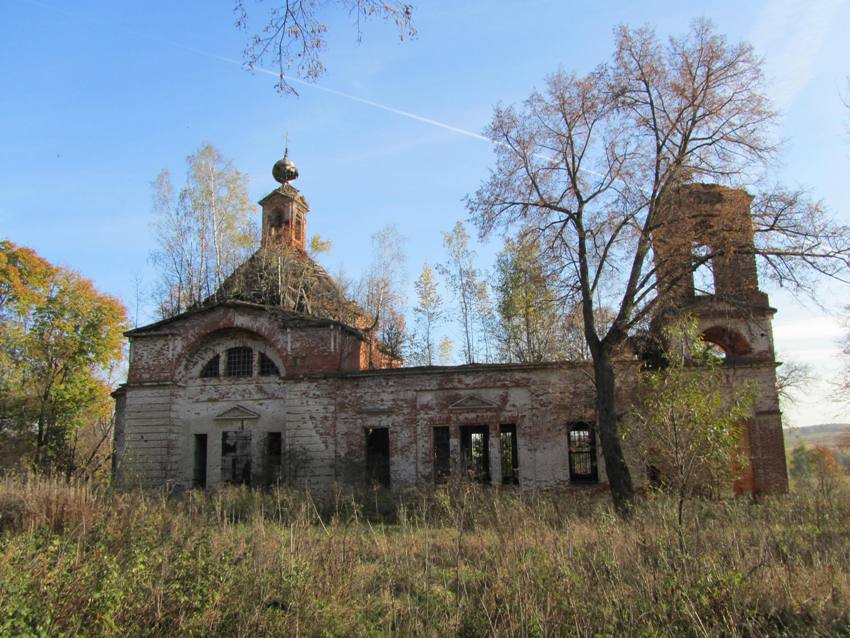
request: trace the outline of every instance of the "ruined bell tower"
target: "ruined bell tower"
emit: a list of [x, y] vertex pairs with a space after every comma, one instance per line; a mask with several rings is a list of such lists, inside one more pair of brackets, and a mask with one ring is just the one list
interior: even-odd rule
[[272, 172], [273, 176], [281, 185], [258, 202], [262, 208], [262, 247], [284, 246], [297, 249], [303, 252], [306, 248], [306, 222], [309, 206], [305, 198], [290, 183], [298, 177], [298, 171], [294, 163], [288, 158], [288, 148], [283, 157], [275, 163]]
[[656, 314], [656, 327], [677, 315], [689, 314], [695, 317], [704, 340], [716, 346], [724, 357], [724, 370], [731, 385], [754, 382], [759, 387], [754, 416], [747, 422], [741, 454], [742, 474], [735, 487], [738, 492], [769, 493], [787, 492], [788, 486], [781, 417], [776, 386], [776, 367], [772, 323], [776, 310], [770, 306], [767, 294], [759, 289], [751, 212], [752, 196], [745, 191], [712, 184], [683, 184], [667, 195], [654, 225], [652, 241], [657, 282], [659, 308]]

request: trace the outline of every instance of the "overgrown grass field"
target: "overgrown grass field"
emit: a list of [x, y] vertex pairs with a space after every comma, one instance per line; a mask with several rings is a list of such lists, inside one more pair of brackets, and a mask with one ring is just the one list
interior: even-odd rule
[[681, 536], [671, 500], [653, 493], [639, 500], [631, 520], [617, 519], [604, 492], [530, 493], [455, 485], [431, 491], [338, 493], [321, 498], [285, 488], [266, 492], [231, 489], [208, 495], [123, 492], [37, 477], [14, 477], [0, 481], [0, 633], [4, 636], [563, 636], [807, 636], [850, 636], [850, 490], [842, 483], [825, 490], [810, 486], [784, 497], [691, 502]]

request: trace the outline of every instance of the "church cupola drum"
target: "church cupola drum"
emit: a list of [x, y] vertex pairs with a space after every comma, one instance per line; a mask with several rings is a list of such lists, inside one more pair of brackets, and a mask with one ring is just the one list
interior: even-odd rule
[[258, 202], [262, 207], [262, 245], [266, 247], [274, 245], [284, 245], [304, 251], [306, 244], [306, 217], [309, 210], [309, 205], [299, 191], [290, 184], [300, 175], [294, 163], [289, 157], [287, 148], [283, 157], [274, 164], [272, 175], [281, 185]]

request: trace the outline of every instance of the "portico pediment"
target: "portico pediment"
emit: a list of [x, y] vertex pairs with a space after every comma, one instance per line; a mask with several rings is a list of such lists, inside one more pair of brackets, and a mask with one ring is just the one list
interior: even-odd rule
[[240, 405], [238, 405], [228, 409], [215, 417], [214, 420], [241, 420], [256, 419], [261, 418], [259, 414], [248, 409]]
[[497, 406], [491, 402], [485, 400], [476, 395], [472, 394], [464, 397], [448, 406], [448, 409], [452, 411], [479, 411], [496, 410]]

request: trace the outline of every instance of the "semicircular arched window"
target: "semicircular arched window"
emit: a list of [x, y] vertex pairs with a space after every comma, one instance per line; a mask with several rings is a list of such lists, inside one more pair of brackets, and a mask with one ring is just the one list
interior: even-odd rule
[[253, 377], [255, 373], [259, 376], [281, 376], [280, 367], [270, 356], [260, 350], [245, 346], [239, 346], [230, 348], [211, 357], [202, 367], [198, 376], [203, 379], [210, 379], [224, 377]]
[[280, 373], [278, 367], [275, 362], [264, 353], [260, 351], [259, 356], [259, 372], [260, 376], [279, 376]]

